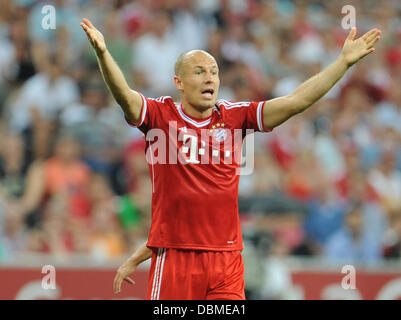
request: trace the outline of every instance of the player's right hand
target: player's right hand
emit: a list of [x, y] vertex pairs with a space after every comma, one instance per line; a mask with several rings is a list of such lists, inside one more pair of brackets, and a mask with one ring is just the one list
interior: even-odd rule
[[121, 285], [123, 281], [126, 281], [131, 284], [135, 284], [135, 282], [128, 276], [134, 272], [137, 266], [136, 264], [132, 263], [132, 261], [128, 260], [122, 265], [120, 267], [117, 271], [117, 273], [114, 279], [113, 287], [114, 289], [114, 293], [117, 294], [121, 292]]
[[106, 46], [104, 38], [101, 32], [95, 28], [91, 22], [88, 19], [84, 18], [80, 24], [83, 29], [85, 32], [92, 46], [96, 52], [97, 54], [106, 52]]

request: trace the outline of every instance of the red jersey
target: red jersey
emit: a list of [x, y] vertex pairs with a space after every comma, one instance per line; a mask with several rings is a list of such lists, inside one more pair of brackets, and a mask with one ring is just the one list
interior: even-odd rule
[[141, 95], [143, 101], [140, 122], [137, 127], [146, 135], [146, 147], [145, 151], [152, 183], [152, 221], [147, 246], [149, 247], [221, 251], [242, 250], [243, 246], [238, 209], [238, 192], [240, 160], [233, 155], [240, 155], [247, 128], [256, 131], [271, 131], [264, 128], [262, 113], [264, 102], [231, 102], [224, 100], [217, 101], [209, 118], [197, 119], [186, 114], [181, 105], [174, 103], [171, 97], [161, 97], [157, 99], [149, 99]]

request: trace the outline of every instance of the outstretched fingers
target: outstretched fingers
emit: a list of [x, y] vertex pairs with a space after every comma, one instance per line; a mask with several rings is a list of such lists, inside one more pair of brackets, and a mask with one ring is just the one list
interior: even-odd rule
[[82, 24], [81, 25], [81, 26], [85, 32], [88, 38], [91, 42], [94, 41], [93, 36], [91, 33], [91, 30], [88, 29], [88, 27]]
[[354, 26], [349, 33], [346, 40], [354, 40], [354, 39], [356, 35], [357, 30]]
[[362, 37], [366, 44], [367, 43], [369, 46], [372, 42], [373, 43], [377, 42], [379, 35], [380, 37], [381, 31], [377, 29], [374, 29], [368, 32]]
[[90, 28], [92, 29], [96, 29], [95, 28], [91, 22], [91, 21], [85, 18], [82, 19], [85, 24], [86, 25]]
[[365, 34], [363, 38], [367, 49], [372, 49], [375, 44], [380, 40], [380, 36], [381, 32], [379, 29], [374, 29]]
[[368, 41], [371, 37], [375, 37], [373, 36], [378, 32], [379, 32], [381, 31], [375, 28], [371, 30], [370, 30], [363, 35], [362, 38], [363, 40]]
[[80, 24], [83, 29], [89, 38], [92, 38], [92, 31], [86, 24], [82, 23]]
[[89, 30], [87, 25], [81, 22], [80, 24], [84, 31], [87, 32]]
[[376, 39], [380, 34], [380, 32], [375, 32], [366, 39], [366, 42], [369, 43], [376, 40]]
[[367, 43], [367, 48], [369, 49], [373, 47], [380, 39], [380, 36], [377, 36], [371, 40]]
[[365, 56], [375, 51], [375, 48], [371, 47], [372, 48], [366, 49]]

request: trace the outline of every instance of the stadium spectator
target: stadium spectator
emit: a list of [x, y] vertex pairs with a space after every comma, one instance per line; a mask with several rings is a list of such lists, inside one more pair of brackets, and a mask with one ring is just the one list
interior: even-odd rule
[[324, 247], [324, 256], [331, 262], [355, 264], [365, 264], [369, 265], [377, 263], [380, 259], [382, 255], [381, 248], [381, 243], [377, 243], [377, 239], [373, 237], [363, 228], [364, 224], [363, 219], [363, 208], [361, 204], [355, 204], [354, 206], [348, 209], [345, 217], [343, 226], [328, 239]]
[[[171, 16], [166, 11], [157, 11], [152, 14], [152, 19], [153, 23], [150, 26], [150, 32], [146, 33], [136, 40], [132, 47], [132, 62], [133, 70], [144, 77], [146, 87], [142, 88], [143, 92], [150, 93], [156, 97], [165, 94], [174, 95], [174, 87], [171, 80], [173, 76], [173, 66], [176, 58], [180, 53], [176, 44], [178, 40], [173, 33]], [[159, 52], [164, 52], [161, 57]], [[157, 77], [153, 76], [157, 74]]]
[[35, 232], [39, 229], [35, 229], [31, 239], [31, 246], [40, 252], [50, 254], [60, 258], [66, 259], [74, 250], [70, 229], [69, 230], [70, 224], [68, 202], [67, 194], [59, 193], [61, 194], [53, 194], [44, 206], [42, 220], [38, 234]]
[[3, 217], [0, 217], [1, 224], [0, 233], [0, 260], [3, 259], [5, 260], [18, 258], [21, 254], [27, 251], [28, 245], [28, 233], [25, 226], [23, 213], [20, 204], [16, 201], [8, 201], [4, 209]]
[[25, 191], [25, 183], [28, 166], [28, 164], [25, 158], [25, 149], [24, 142], [21, 136], [17, 134], [13, 134], [8, 132], [4, 132], [0, 150], [0, 184], [2, 189], [6, 194], [6, 198], [10, 200], [21, 198]]
[[272, 244], [271, 252], [267, 259], [265, 259], [264, 269], [264, 275], [262, 279], [261, 297], [259, 298], [266, 300], [284, 300], [291, 299], [293, 295], [292, 282], [290, 269], [288, 264], [285, 260], [285, 257], [289, 254], [290, 250], [287, 245], [279, 240], [277, 240]]
[[106, 174], [111, 176], [114, 165], [119, 161], [119, 154], [123, 145], [127, 140], [127, 131], [122, 131], [119, 123], [121, 116], [121, 112], [116, 108], [108, 103], [108, 95], [102, 83], [96, 82], [83, 83], [81, 103], [71, 104], [63, 112], [60, 117], [62, 129], [78, 141], [81, 148], [81, 157], [92, 170]]
[[401, 214], [398, 212], [392, 216], [390, 226], [385, 239], [383, 251], [386, 259], [397, 259], [401, 258]]
[[[0, 37], [1, 48], [0, 51], [0, 84], [2, 84], [3, 89], [7, 88], [11, 88], [15, 85], [20, 85], [32, 76], [37, 72], [32, 60], [33, 56], [32, 40], [29, 36], [25, 18], [26, 14], [26, 11], [18, 9], [12, 5], [1, 8], [5, 10], [6, 16], [9, 20], [6, 24], [2, 23], [2, 31]], [[5, 92], [1, 92], [1, 97], [4, 98]], [[11, 1], [5, 1], [10, 4], [11, 4]], [[8, 17], [7, 14], [7, 10], [11, 10], [8, 13]]]
[[79, 159], [80, 151], [77, 141], [71, 137], [60, 135], [55, 144], [53, 156], [43, 162], [39, 160], [33, 163], [29, 169], [27, 186], [23, 201], [25, 212], [40, 216], [41, 208], [46, 205], [46, 200], [53, 196], [62, 195], [66, 198], [68, 214], [76, 218], [81, 218], [85, 219], [90, 216], [87, 192], [91, 176], [91, 172], [89, 168], [83, 161]]
[[345, 203], [342, 203], [334, 191], [333, 186], [326, 185], [322, 185], [320, 189], [319, 196], [310, 201], [308, 205], [308, 214], [305, 220], [305, 230], [308, 238], [311, 238], [318, 246], [324, 246], [334, 233], [335, 233], [342, 227], [345, 213]]
[[390, 212], [396, 209], [401, 209], [401, 173], [396, 169], [395, 156], [394, 151], [392, 150], [383, 153], [382, 156], [381, 161], [377, 167], [372, 169], [369, 174], [369, 181], [380, 200], [383, 206]]
[[59, 112], [69, 104], [78, 100], [78, 86], [72, 79], [63, 73], [63, 68], [54, 56], [48, 59], [41, 57], [47, 61], [45, 71], [36, 74], [30, 78], [24, 83], [15, 99], [9, 102], [8, 108], [10, 116], [9, 120], [11, 129], [18, 132], [22, 132], [28, 129], [32, 124], [32, 119], [35, 115], [47, 121], [54, 121], [57, 117]]
[[99, 203], [95, 203], [92, 209], [91, 216], [92, 214], [91, 229], [89, 239], [89, 254], [97, 260], [105, 260], [122, 255], [125, 251], [125, 245], [123, 239], [122, 234], [114, 208], [109, 205], [105, 205], [104, 201]]
[[[76, 25], [79, 21], [79, 9], [77, 5], [74, 1], [60, 0], [56, 0], [51, 3], [55, 11], [46, 11], [46, 14], [56, 14], [56, 17], [53, 16], [50, 21], [56, 21], [57, 28], [43, 28], [44, 16], [42, 9], [45, 5], [41, 2], [36, 2], [29, 12], [28, 23], [28, 28], [30, 39], [35, 43], [35, 55], [39, 54], [40, 57], [35, 57], [35, 63], [41, 66], [45, 65], [47, 61], [46, 57], [55, 55], [58, 61], [63, 68], [76, 63], [79, 57], [75, 53], [81, 49], [84, 40], [80, 35]], [[40, 59], [43, 54], [46, 59], [42, 60]], [[49, 24], [49, 20], [45, 21]]]

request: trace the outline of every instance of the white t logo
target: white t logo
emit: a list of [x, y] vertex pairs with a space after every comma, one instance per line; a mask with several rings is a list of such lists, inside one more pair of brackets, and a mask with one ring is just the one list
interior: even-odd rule
[[[187, 163], [192, 163], [199, 164], [200, 162], [197, 158], [198, 138], [195, 136], [184, 134], [183, 139], [183, 144], [184, 144], [181, 149], [182, 153], [187, 154], [189, 151], [189, 158], [186, 158], [185, 161]], [[190, 139], [189, 147], [187, 144], [188, 139], [189, 141]]]

